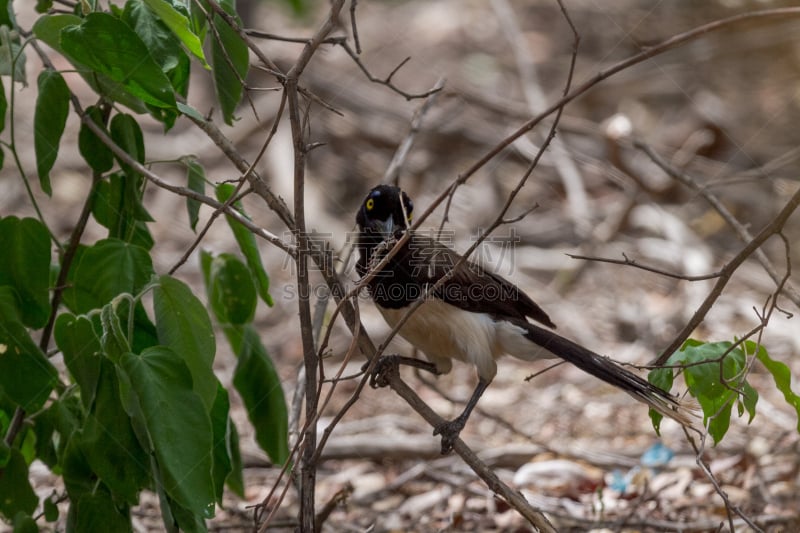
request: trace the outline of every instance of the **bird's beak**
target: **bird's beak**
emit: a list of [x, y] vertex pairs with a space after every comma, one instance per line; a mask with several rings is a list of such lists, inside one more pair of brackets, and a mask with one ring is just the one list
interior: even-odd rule
[[393, 236], [394, 232], [394, 226], [393, 217], [389, 216], [386, 220], [376, 220], [372, 222], [373, 229], [377, 231], [382, 237], [385, 240]]

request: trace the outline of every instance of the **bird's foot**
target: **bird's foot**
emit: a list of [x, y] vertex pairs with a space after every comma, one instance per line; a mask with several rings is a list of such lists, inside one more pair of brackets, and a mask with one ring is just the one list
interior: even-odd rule
[[433, 435], [441, 435], [442, 439], [441, 444], [441, 454], [446, 455], [451, 451], [456, 440], [465, 426], [465, 420], [460, 417], [451, 421], [447, 421], [437, 425], [434, 429]]
[[[400, 356], [396, 355], [382, 355], [376, 362], [370, 374], [370, 379], [369, 383], [372, 388], [382, 388], [389, 385], [389, 375], [398, 373], [401, 360]], [[368, 361], [361, 370], [366, 370], [369, 365]]]
[[[399, 355], [382, 355], [376, 362], [374, 367], [370, 374], [370, 386], [373, 388], [385, 387], [389, 385], [389, 375], [397, 373], [401, 364], [421, 369], [436, 375], [441, 374], [433, 363]], [[362, 371], [366, 370], [371, 362], [369, 362], [362, 366]]]

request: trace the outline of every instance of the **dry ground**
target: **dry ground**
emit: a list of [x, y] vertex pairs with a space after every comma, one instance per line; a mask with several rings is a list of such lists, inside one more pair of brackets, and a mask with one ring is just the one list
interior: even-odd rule
[[[712, 192], [754, 233], [773, 217], [797, 186], [800, 57], [799, 18], [746, 24], [710, 35], [630, 69], [601, 84], [566, 108], [557, 139], [562, 145], [549, 151], [512, 207], [511, 215], [539, 206], [517, 224], [500, 228], [480, 251], [482, 259], [529, 292], [558, 324], [561, 333], [623, 362], [647, 363], [673, 338], [708, 292], [714, 281], [686, 282], [623, 266], [569, 259], [565, 253], [632, 259], [687, 276], [717, 271], [743, 244], [698, 194], [673, 182], [630, 143], [642, 139]], [[711, 531], [727, 527], [726, 506], [698, 465], [682, 431], [665, 421], [661, 440], [653, 432], [645, 409], [626, 396], [576, 370], [561, 366], [527, 381], [523, 379], [547, 366], [525, 364], [506, 359], [462, 437], [563, 531]], [[399, 177], [420, 211], [464, 169], [564, 90], [573, 37], [554, 1], [510, 1], [512, 16], [504, 15], [505, 1], [421, 1], [357, 3], [364, 64], [382, 78], [407, 56], [412, 58], [392, 80], [407, 92], [424, 92], [443, 78], [446, 87], [422, 118], [421, 129]], [[432, 430], [390, 390], [367, 390], [334, 431], [317, 479], [319, 507], [344, 490], [349, 491], [325, 522], [324, 531], [525, 531], [525, 522], [487, 489], [457, 456], [440, 457]], [[380, 180], [420, 105], [367, 80], [342, 50], [330, 47], [316, 55], [303, 82], [344, 117], [312, 105], [311, 140], [326, 143], [310, 155], [307, 192], [308, 225], [330, 238], [333, 249], [342, 249], [363, 195]], [[730, 502], [768, 531], [800, 530], [800, 458], [796, 416], [758, 364], [749, 378], [761, 395], [754, 422], [735, 419], [722, 445], [707, 448], [704, 457]], [[648, 46], [700, 24], [781, 2], [565, 1], [581, 37], [574, 84]], [[446, 226], [461, 251], [492, 220], [547, 132], [543, 125], [488, 164], [455, 195]], [[293, 395], [301, 356], [292, 266], [279, 250], [263, 245], [276, 306], [258, 311], [262, 338], [279, 369], [288, 399]], [[743, 265], [694, 337], [729, 341], [751, 329], [774, 284], [754, 260]], [[231, 495], [210, 526], [213, 531], [244, 531], [252, 521], [250, 507], [266, 497], [277, 474], [257, 448], [239, 398], [232, 399], [247, 463], [245, 501]], [[187, 227], [182, 200], [152, 188], [147, 205], [159, 223], [153, 224], [155, 268], [164, 271], [174, 264], [195, 236]], [[155, 126], [147, 140], [148, 159], [159, 160], [197, 153], [215, 182], [238, 176], [208, 140], [185, 122], [164, 138]], [[54, 177], [53, 226], [67, 235], [90, 179], [73, 145], [62, 146], [63, 163]], [[456, 415], [474, 384], [473, 370], [458, 364], [451, 374], [435, 380], [403, 370], [419, 394], [442, 416]], [[224, 130], [248, 159], [256, 153], [277, 106], [277, 93], [252, 92], [258, 119], [243, 105], [239, 123]], [[798, 320], [776, 312], [762, 339], [769, 352], [800, 376]], [[291, 146], [287, 124], [274, 140], [259, 169], [291, 206]], [[256, 8], [247, 25], [280, 35], [307, 36], [326, 8], [321, 4], [307, 22], [292, 20], [271, 2]], [[20, 212], [25, 193], [6, 160], [0, 213]], [[161, 528], [154, 497], [145, 496], [135, 518], [140, 532]], [[350, 339], [343, 327], [336, 324], [326, 374], [335, 374]], [[263, 47], [281, 66], [289, 65], [300, 49], [296, 44], [264, 40]], [[212, 251], [232, 251], [235, 245], [224, 224], [217, 223], [202, 244]], [[325, 426], [356, 388], [355, 380], [340, 383], [319, 425]], [[374, 340], [389, 332], [370, 304], [362, 300], [362, 319]], [[645, 467], [642, 455], [659, 441], [676, 455], [662, 466]], [[278, 219], [255, 199], [247, 205], [257, 222], [281, 234]], [[289, 488], [274, 525], [290, 527], [296, 512], [296, 494]], [[795, 271], [800, 263], [800, 219], [796, 214], [787, 229]], [[234, 358], [221, 344], [216, 363], [223, 383], [230, 384]], [[207, 87], [195, 84], [189, 99], [203, 111], [212, 107]], [[200, 289], [198, 264], [194, 257], [177, 274]], [[38, 491], [48, 496], [54, 482], [45, 470], [34, 468]], [[782, 247], [771, 241], [766, 248], [781, 273], [786, 270]], [[19, 92], [18, 114], [31, 111], [33, 90]], [[165, 165], [153, 167], [167, 178], [182, 181], [178, 169]], [[265, 74], [253, 73], [253, 86], [275, 85]], [[406, 353], [409, 346], [398, 340], [389, 350]], [[341, 265], [350, 283], [357, 279], [351, 266]], [[441, 207], [429, 221], [436, 228], [444, 213]], [[614, 132], [628, 124], [631, 136], [619, 138]], [[782, 299], [783, 308], [796, 315], [797, 305]], [[356, 372], [363, 361], [355, 360], [344, 373]], [[94, 226], [87, 238], [103, 234]]]

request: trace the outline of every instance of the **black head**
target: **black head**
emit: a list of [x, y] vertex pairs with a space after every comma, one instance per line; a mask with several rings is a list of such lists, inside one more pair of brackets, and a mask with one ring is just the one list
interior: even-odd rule
[[387, 185], [379, 185], [369, 192], [357, 214], [356, 221], [362, 233], [375, 234], [381, 238], [385, 239], [408, 227], [412, 218], [413, 204], [408, 195], [399, 188]]

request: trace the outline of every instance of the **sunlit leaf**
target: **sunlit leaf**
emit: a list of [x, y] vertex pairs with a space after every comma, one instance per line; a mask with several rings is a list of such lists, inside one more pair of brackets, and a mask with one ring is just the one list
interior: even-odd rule
[[202, 43], [196, 34], [191, 31], [189, 19], [182, 13], [176, 10], [174, 6], [164, 0], [143, 0], [147, 5], [174, 34], [193, 55], [198, 59], [204, 67], [208, 68], [202, 47]]
[[159, 107], [176, 108], [176, 102], [171, 84], [159, 65], [152, 58], [146, 44], [141, 39], [127, 24], [113, 16], [102, 12], [94, 12], [86, 16], [79, 26], [66, 26], [60, 33], [60, 43], [66, 53], [79, 62], [121, 84], [134, 96], [149, 104]]

